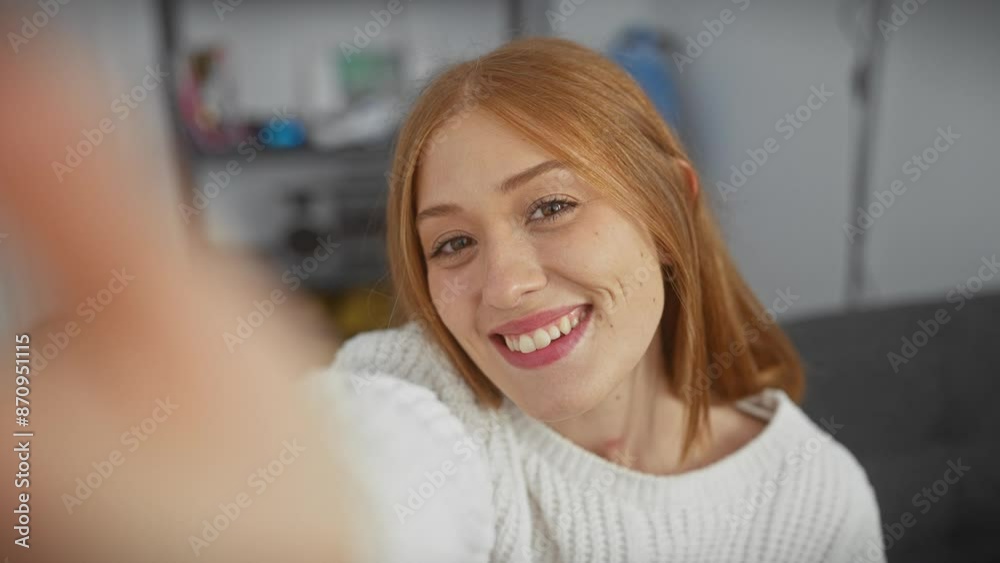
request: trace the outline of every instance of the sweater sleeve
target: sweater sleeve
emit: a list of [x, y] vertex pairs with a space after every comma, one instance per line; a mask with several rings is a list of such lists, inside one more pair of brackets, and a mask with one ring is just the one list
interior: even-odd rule
[[850, 541], [851, 553], [848, 563], [886, 563], [881, 525], [881, 518], [875, 492], [862, 470], [863, 483], [858, 486], [854, 492], [853, 506], [857, 507], [852, 516], [853, 524], [853, 536]]
[[886, 563], [879, 507], [875, 491], [864, 468], [853, 454], [838, 442], [836, 449], [840, 454], [837, 461], [838, 470], [844, 477], [842, 494], [845, 501], [846, 511], [844, 515], [845, 526], [839, 540], [840, 545], [833, 559], [833, 563]]
[[348, 448], [354, 455], [356, 468], [367, 488], [380, 533], [377, 538], [383, 562], [435, 561], [440, 562], [488, 562], [494, 541], [492, 486], [484, 460], [479, 456], [461, 455], [468, 450], [461, 445], [469, 438], [465, 427], [433, 392], [422, 386], [400, 378], [385, 361], [363, 359], [376, 351], [367, 346], [377, 341], [362, 338], [343, 349], [331, 368], [317, 375], [321, 386], [337, 404], [342, 436], [345, 428], [350, 436]]

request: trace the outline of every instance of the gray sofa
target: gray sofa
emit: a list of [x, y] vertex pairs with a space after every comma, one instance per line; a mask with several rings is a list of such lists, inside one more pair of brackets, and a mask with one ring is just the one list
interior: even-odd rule
[[[856, 455], [868, 473], [879, 499], [889, 562], [1000, 562], [1000, 337], [1000, 294], [973, 296], [959, 312], [953, 303], [935, 302], [802, 320], [784, 325], [803, 358], [807, 376], [804, 409], [815, 421], [832, 418], [843, 426], [835, 436]], [[913, 335], [944, 309], [950, 319], [928, 338]], [[888, 356], [891, 351], [902, 356], [904, 336], [915, 344], [906, 363], [897, 363], [895, 372]]]

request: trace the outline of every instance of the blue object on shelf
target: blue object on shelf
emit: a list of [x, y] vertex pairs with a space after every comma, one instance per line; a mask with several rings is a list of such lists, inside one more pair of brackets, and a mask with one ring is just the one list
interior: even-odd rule
[[679, 131], [680, 121], [680, 104], [675, 78], [671, 70], [671, 59], [665, 48], [665, 38], [663, 32], [653, 28], [633, 26], [625, 29], [611, 47], [609, 56], [627, 71], [639, 84], [654, 104], [660, 114], [675, 131]]
[[[270, 125], [263, 127], [257, 137], [265, 142], [266, 146], [273, 148], [287, 149], [302, 146], [306, 143], [307, 138], [305, 126], [299, 121], [293, 119], [284, 121], [284, 122], [275, 126]], [[264, 131], [269, 131], [270, 135], [263, 135]]]

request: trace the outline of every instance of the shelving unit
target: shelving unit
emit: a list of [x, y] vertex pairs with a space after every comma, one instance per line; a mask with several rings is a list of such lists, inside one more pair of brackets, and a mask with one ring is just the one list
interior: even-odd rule
[[[271, 169], [266, 177], [275, 177], [274, 170], [318, 169], [324, 167], [350, 169], [350, 174], [332, 174], [331, 179], [315, 178], [282, 180], [283, 188], [294, 192], [311, 191], [316, 200], [339, 197], [340, 185], [355, 194], [361, 191], [371, 192], [371, 204], [359, 206], [356, 194], [349, 204], [335, 201], [333, 206], [343, 203], [343, 213], [358, 214], [357, 209], [377, 209], [384, 201], [384, 174], [388, 167], [393, 134], [381, 139], [338, 146], [334, 148], [306, 145], [289, 148], [270, 147], [256, 153], [261, 157], [238, 178], [241, 184], [257, 182], [259, 194], [261, 181], [253, 180], [258, 170]], [[335, 293], [350, 287], [369, 286], [385, 278], [385, 264], [383, 234], [366, 228], [361, 232], [346, 231], [339, 225], [327, 224], [349, 248], [322, 268], [303, 286], [320, 293]], [[205, 170], [223, 170], [232, 160], [242, 163], [247, 159], [234, 148], [210, 152], [198, 146], [182, 119], [178, 90], [175, 85], [167, 90], [168, 110], [172, 124], [181, 177], [192, 180], [181, 200], [191, 203], [199, 178]], [[164, 67], [174, 69], [186, 52], [189, 38], [185, 33], [185, 11], [193, 4], [172, 0], [157, 0], [161, 40], [161, 60]], [[541, 29], [548, 1], [512, 0], [475, 0], [474, 3], [490, 3], [494, 9], [499, 1], [505, 21], [501, 34], [511, 38]], [[274, 244], [261, 245], [257, 250], [281, 270], [302, 260], [305, 255], [291, 251], [283, 237]], [[350, 1], [319, 4], [313, 0], [298, 0], [274, 4], [276, 12], [309, 2], [310, 10], [319, 5], [335, 10], [338, 5], [351, 7], [356, 13], [361, 5], [367, 10], [369, 5]], [[288, 197], [275, 187], [273, 203], [276, 213], [288, 213]], [[244, 5], [256, 6], [258, 18], [265, 0], [244, 0]], [[448, 0], [434, 0], [442, 6], [448, 6]], [[468, 11], [469, 3], [454, 3]], [[229, 19], [209, 25], [226, 25]], [[203, 221], [198, 227], [206, 233], [206, 226]], [[320, 222], [331, 220], [327, 215]], [[273, 60], [266, 63], [273, 66]]]
[[[182, 50], [180, 30], [180, 11], [184, 2], [176, 0], [157, 0], [161, 29], [161, 61], [171, 69]], [[511, 40], [526, 32], [540, 29], [540, 22], [546, 22], [544, 12], [548, 5], [548, 0], [503, 0], [507, 20], [506, 29]], [[268, 149], [268, 159], [272, 156], [280, 157], [295, 156], [326, 158], [355, 158], [360, 153], [367, 153], [387, 149], [391, 139], [387, 138], [378, 142], [352, 145], [334, 149], [321, 147], [307, 146], [285, 149]], [[203, 151], [196, 146], [181, 121], [176, 89], [171, 88], [168, 95], [171, 118], [184, 156], [190, 159], [211, 158], [228, 158], [231, 154], [226, 152], [216, 153]]]

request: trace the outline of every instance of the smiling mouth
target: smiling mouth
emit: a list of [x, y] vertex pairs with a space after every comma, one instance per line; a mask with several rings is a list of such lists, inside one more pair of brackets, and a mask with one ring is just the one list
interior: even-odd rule
[[592, 305], [583, 305], [541, 327], [535, 329], [527, 333], [517, 334], [492, 334], [490, 339], [502, 357], [511, 365], [520, 369], [532, 369], [539, 368], [558, 361], [571, 353], [585, 336], [590, 323]]
[[546, 348], [561, 338], [568, 335], [577, 328], [586, 312], [586, 306], [581, 306], [547, 324], [532, 331], [519, 334], [494, 335], [498, 338], [502, 338], [503, 342], [510, 351], [526, 354], [538, 351]]

